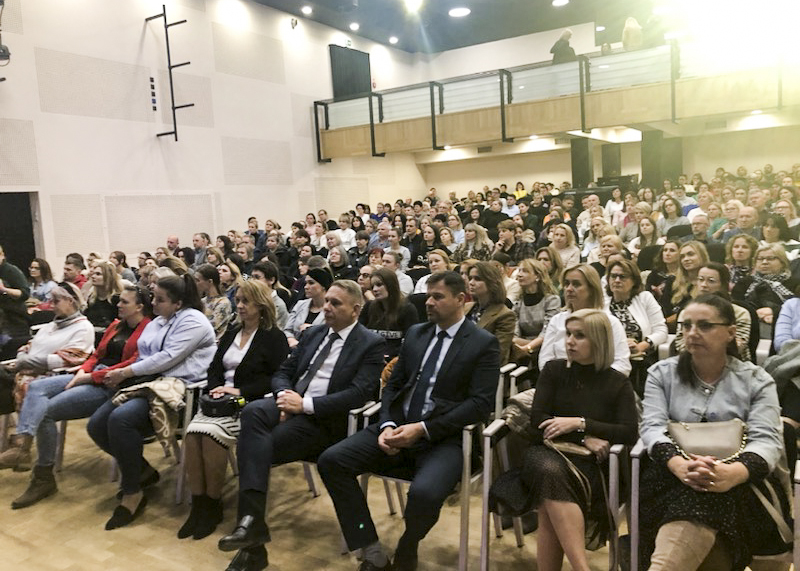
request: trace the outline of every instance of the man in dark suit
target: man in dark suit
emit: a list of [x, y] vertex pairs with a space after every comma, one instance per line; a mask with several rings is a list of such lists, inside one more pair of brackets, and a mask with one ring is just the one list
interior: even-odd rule
[[218, 541], [221, 551], [238, 551], [227, 571], [259, 571], [268, 565], [265, 543], [269, 541], [269, 532], [265, 520], [265, 510], [271, 466], [315, 457], [328, 447], [346, 436], [348, 411], [377, 397], [380, 374], [384, 363], [385, 341], [356, 322], [364, 300], [360, 287], [351, 280], [334, 281], [327, 292], [323, 309], [326, 323], [307, 330], [296, 348], [273, 377], [272, 386], [274, 396], [248, 404], [241, 413], [241, 433], [238, 444], [239, 486], [238, 524], [233, 532]]
[[[464, 318], [465, 284], [455, 271], [432, 274], [428, 282], [426, 308], [430, 322], [409, 328], [397, 363], [383, 392], [380, 421], [326, 450], [319, 458], [318, 468], [332, 498], [349, 550], [364, 549], [361, 571], [389, 570], [403, 571], [416, 569], [418, 544], [437, 521], [442, 504], [459, 480], [462, 468], [461, 432], [464, 426], [485, 420], [491, 410], [499, 375], [499, 346], [496, 338]], [[398, 468], [411, 469], [414, 475], [409, 491], [405, 516], [406, 528], [390, 564], [380, 544], [367, 504], [356, 478], [363, 472], [388, 473]]]

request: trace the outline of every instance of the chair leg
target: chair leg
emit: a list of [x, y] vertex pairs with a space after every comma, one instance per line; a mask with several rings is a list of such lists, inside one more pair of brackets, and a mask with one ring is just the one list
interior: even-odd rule
[[[397, 513], [394, 502], [389, 483], [387, 480], [383, 480], [384, 489], [387, 500], [389, 510], [389, 514], [393, 516]], [[365, 497], [366, 495], [366, 488], [365, 491]]]
[[56, 472], [60, 472], [62, 468], [67, 428], [67, 420], [63, 420], [58, 423], [58, 437], [54, 469]]
[[109, 472], [109, 476], [110, 482], [114, 482], [118, 480], [119, 476], [119, 472], [118, 465], [115, 458], [112, 457], [110, 460]]
[[228, 449], [228, 461], [231, 466], [234, 477], [238, 477], [238, 465], [235, 451], [233, 446]]
[[309, 491], [312, 493], [313, 497], [319, 497], [320, 493], [317, 488], [315, 479], [309, 463], [303, 461], [303, 468], [305, 477], [309, 487]]
[[185, 441], [179, 446], [176, 439], [173, 442], [173, 447], [178, 463], [176, 481], [175, 504], [179, 505], [183, 502], [186, 477], [185, 468], [186, 470], [185, 458], [186, 454]]
[[7, 413], [0, 416], [0, 452], [3, 452], [8, 446], [9, 435], [8, 434], [11, 418], [11, 413]]
[[396, 491], [397, 493], [401, 516], [404, 516], [405, 512], [406, 505], [405, 500], [405, 494], [403, 484], [399, 482], [395, 482]]
[[469, 513], [470, 509], [469, 500], [470, 496], [472, 465], [471, 467], [472, 431], [464, 430], [462, 434], [463, 463], [460, 495], [461, 495], [460, 539], [459, 556], [459, 571], [466, 571], [468, 567], [469, 533]]

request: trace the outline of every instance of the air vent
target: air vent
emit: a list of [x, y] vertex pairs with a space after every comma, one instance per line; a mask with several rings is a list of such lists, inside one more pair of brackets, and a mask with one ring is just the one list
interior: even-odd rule
[[555, 144], [558, 145], [569, 145], [571, 139], [568, 137], [559, 137], [554, 139]]
[[488, 153], [492, 152], [492, 146], [484, 146], [482, 147], [478, 147], [477, 150], [478, 153]]
[[714, 121], [709, 121], [705, 123], [705, 129], [710, 130], [723, 129], [727, 129], [727, 120], [716, 120]]

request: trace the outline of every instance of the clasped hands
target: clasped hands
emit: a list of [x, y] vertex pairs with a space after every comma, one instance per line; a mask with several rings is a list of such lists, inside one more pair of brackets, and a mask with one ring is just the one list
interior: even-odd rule
[[287, 420], [292, 415], [304, 413], [303, 404], [303, 397], [296, 392], [289, 389], [279, 391], [276, 400], [276, 404], [280, 412], [280, 420], [283, 421]]
[[667, 465], [671, 472], [686, 485], [698, 492], [726, 492], [743, 482], [747, 481], [749, 474], [745, 466], [739, 462], [728, 464], [721, 462], [712, 456], [703, 456], [691, 454], [688, 460], [681, 456], [674, 456], [669, 460]]
[[[577, 431], [581, 426], [581, 419], [577, 417], [553, 417], [542, 422], [538, 427], [543, 433], [543, 438], [550, 440]], [[608, 457], [610, 450], [610, 443], [606, 440], [594, 436], [586, 435], [583, 440], [583, 445], [591, 451], [596, 457], [598, 461], [603, 461]]]
[[382, 451], [389, 455], [394, 455], [400, 452], [401, 448], [409, 448], [426, 435], [421, 421], [396, 427], [386, 426], [378, 436], [378, 444]]

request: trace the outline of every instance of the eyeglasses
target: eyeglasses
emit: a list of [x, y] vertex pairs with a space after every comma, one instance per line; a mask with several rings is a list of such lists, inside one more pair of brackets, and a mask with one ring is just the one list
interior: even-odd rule
[[760, 263], [761, 262], [772, 262], [778, 260], [778, 257], [774, 256], [770, 256], [766, 257], [758, 257], [756, 258], [756, 262]]
[[711, 278], [699, 277], [696, 279], [697, 283], [703, 283], [712, 285], [715, 284], [719, 283], [719, 281], [721, 281], [716, 278]]
[[690, 320], [688, 321], [679, 322], [677, 325], [682, 328], [684, 332], [689, 332], [694, 325], [701, 333], [708, 333], [713, 327], [718, 326], [731, 326], [727, 323], [711, 322], [702, 320], [695, 323]]
[[627, 274], [617, 273], [613, 273], [609, 274], [609, 281], [621, 280], [624, 280], [630, 278], [631, 276]]
[[371, 277], [371, 273], [365, 272], [361, 272], [360, 274], [359, 272], [359, 277]]

